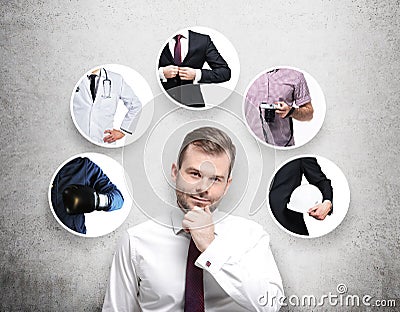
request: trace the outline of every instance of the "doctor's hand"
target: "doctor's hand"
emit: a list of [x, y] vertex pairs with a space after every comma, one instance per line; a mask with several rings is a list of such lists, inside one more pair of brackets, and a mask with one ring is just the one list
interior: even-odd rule
[[124, 137], [125, 135], [123, 132], [115, 129], [111, 129], [113, 130], [106, 130], [104, 131], [105, 135], [106, 133], [110, 134], [103, 138], [103, 141], [106, 143], [112, 143]]
[[169, 65], [165, 67], [163, 67], [163, 73], [165, 77], [166, 78], [168, 79], [176, 77], [178, 73], [179, 69], [179, 67], [174, 65]]
[[283, 101], [279, 101], [274, 103], [280, 106], [279, 107], [276, 111], [276, 115], [277, 113], [282, 119], [286, 117], [286, 116], [289, 112], [291, 109], [291, 107], [284, 102]]
[[196, 76], [196, 70], [192, 68], [188, 67], [180, 67], [179, 70], [179, 75], [182, 81], [183, 80], [194, 80]]
[[332, 209], [332, 205], [331, 201], [327, 200], [323, 201], [325, 202], [316, 205], [308, 210], [307, 213], [311, 216], [318, 220], [324, 220], [328, 214], [331, 210]]
[[195, 244], [199, 251], [204, 252], [211, 243], [215, 239], [214, 232], [214, 225], [212, 217], [212, 213], [210, 211], [209, 206], [207, 206], [203, 209], [199, 207], [195, 206], [192, 210], [186, 213], [182, 222], [182, 226], [185, 231], [190, 233]]

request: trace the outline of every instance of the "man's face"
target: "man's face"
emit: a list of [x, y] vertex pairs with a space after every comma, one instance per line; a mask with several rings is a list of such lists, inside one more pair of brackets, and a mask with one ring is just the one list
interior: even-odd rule
[[230, 186], [231, 180], [229, 173], [230, 159], [226, 153], [216, 154], [215, 155], [206, 153], [200, 148], [190, 144], [186, 149], [180, 170], [175, 163], [172, 166], [172, 178], [176, 183], [176, 191], [178, 206], [185, 212], [191, 210], [196, 206], [202, 208], [208, 206], [212, 212], [216, 208]]

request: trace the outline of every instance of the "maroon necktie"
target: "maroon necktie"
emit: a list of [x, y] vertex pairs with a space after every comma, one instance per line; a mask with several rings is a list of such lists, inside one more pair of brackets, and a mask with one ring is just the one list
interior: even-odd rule
[[195, 262], [201, 253], [197, 248], [192, 238], [188, 250], [186, 273], [185, 298], [184, 312], [204, 312], [204, 298], [203, 275], [203, 269], [195, 266]]
[[182, 62], [181, 57], [181, 44], [180, 40], [182, 36], [183, 35], [176, 35], [175, 38], [176, 41], [174, 49], [174, 59], [175, 65], [181, 65]]

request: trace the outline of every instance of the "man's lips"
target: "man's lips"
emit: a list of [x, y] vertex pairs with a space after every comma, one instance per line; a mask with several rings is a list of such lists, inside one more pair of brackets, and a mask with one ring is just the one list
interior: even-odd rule
[[191, 198], [200, 203], [205, 204], [209, 204], [210, 202], [210, 200], [203, 198], [194, 196], [190, 196]]

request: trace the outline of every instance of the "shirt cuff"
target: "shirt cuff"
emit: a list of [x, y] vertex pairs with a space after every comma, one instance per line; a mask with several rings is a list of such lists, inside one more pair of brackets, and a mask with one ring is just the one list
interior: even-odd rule
[[129, 130], [123, 129], [121, 126], [120, 130], [125, 133], [132, 135], [132, 132], [128, 131]]
[[201, 80], [202, 74], [201, 69], [195, 69], [196, 73], [193, 83], [194, 84], [199, 84], [197, 83]]
[[163, 67], [161, 67], [158, 69], [160, 80], [161, 78], [162, 82], [167, 82], [167, 79], [163, 73]]
[[228, 252], [227, 245], [222, 239], [216, 236], [212, 243], [208, 247], [197, 259], [195, 263], [196, 266], [203, 269], [207, 271], [211, 274], [214, 274], [220, 270], [221, 268], [227, 261], [230, 257], [230, 253]]

